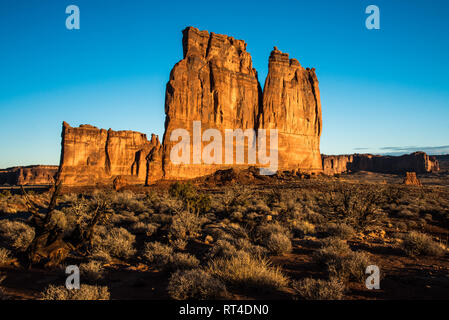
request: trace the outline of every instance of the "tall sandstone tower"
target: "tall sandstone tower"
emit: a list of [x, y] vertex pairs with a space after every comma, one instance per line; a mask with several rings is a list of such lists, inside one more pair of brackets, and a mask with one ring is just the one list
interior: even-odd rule
[[[212, 128], [220, 131], [223, 138], [225, 137], [224, 129], [255, 129], [259, 110], [261, 92], [256, 71], [252, 66], [252, 60], [250, 55], [246, 50], [246, 42], [227, 36], [201, 31], [192, 27], [188, 27], [183, 32], [183, 59], [175, 65], [170, 75], [170, 79], [167, 85], [165, 108], [166, 115], [165, 130], [163, 141], [163, 168], [165, 179], [176, 179], [191, 178], [211, 173], [221, 168], [230, 166], [213, 164], [209, 165], [197, 162], [199, 150], [193, 147], [193, 121], [201, 121], [201, 127], [202, 131]], [[169, 141], [172, 131], [179, 128], [186, 129], [190, 134], [191, 154], [189, 164], [175, 165], [170, 161], [170, 151], [177, 142]], [[222, 140], [222, 165], [225, 157], [224, 144]], [[210, 142], [202, 142], [202, 148]]]
[[[163, 164], [164, 178], [175, 179], [191, 178], [208, 174], [220, 169], [239, 166], [235, 163], [231, 165], [225, 163], [225, 148], [223, 139], [222, 165], [207, 165], [195, 162], [197, 151], [190, 140], [190, 164], [174, 165], [170, 160], [170, 151], [177, 141], [170, 141], [171, 132], [179, 127], [189, 131], [191, 138], [194, 134], [193, 121], [201, 121], [202, 130], [213, 128], [220, 130], [224, 138], [226, 129], [277, 129], [279, 134], [278, 146], [279, 170], [298, 170], [310, 172], [322, 172], [322, 165], [319, 146], [322, 127], [321, 107], [317, 77], [314, 70], [305, 69], [294, 59], [276, 49], [272, 51], [269, 60], [269, 71], [263, 93], [257, 77], [257, 72], [252, 66], [251, 56], [246, 50], [246, 43], [228, 36], [211, 33], [188, 26], [183, 32], [183, 59], [175, 65], [170, 75], [170, 79], [167, 85], [165, 109], [166, 114], [165, 131], [163, 142]], [[247, 142], [245, 142], [245, 160], [241, 167], [249, 166], [247, 155]], [[210, 142], [202, 142], [203, 147]]]
[[315, 69], [304, 69], [296, 59], [289, 59], [289, 55], [280, 51], [275, 47], [269, 58], [269, 70], [263, 92], [263, 107], [260, 116], [260, 127], [267, 129], [279, 129], [279, 159], [280, 169], [289, 170], [301, 170], [311, 172], [322, 172], [322, 165], [320, 151], [320, 138], [322, 130], [322, 116], [319, 87]]

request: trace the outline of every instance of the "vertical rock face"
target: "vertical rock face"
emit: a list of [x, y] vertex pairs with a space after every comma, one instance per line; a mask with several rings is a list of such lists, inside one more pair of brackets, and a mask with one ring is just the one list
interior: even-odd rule
[[304, 69], [296, 59], [289, 59], [289, 55], [280, 51], [275, 47], [269, 58], [269, 70], [263, 92], [263, 109], [260, 115], [260, 125], [263, 129], [279, 129], [279, 160], [280, 168], [285, 170], [300, 169], [305, 171], [318, 172], [322, 170], [322, 165], [320, 151], [320, 139], [322, 128], [321, 104], [317, 78], [314, 69]]
[[150, 141], [148, 141], [145, 134], [131, 131], [118, 131], [99, 129], [89, 125], [82, 125], [77, 128], [73, 128], [65, 122], [63, 124], [61, 159], [58, 175], [65, 185], [93, 185], [99, 183], [111, 183], [115, 177], [120, 176], [134, 183], [144, 183], [147, 179], [148, 171], [151, 171], [153, 177], [159, 179], [163, 176], [161, 170], [154, 173], [155, 169], [151, 170], [151, 160], [147, 157], [151, 154], [160, 153], [161, 147], [157, 136], [153, 135]]
[[[209, 128], [218, 129], [224, 138], [224, 129], [255, 129], [259, 108], [260, 88], [257, 77], [257, 73], [252, 66], [252, 60], [250, 55], [246, 50], [246, 42], [228, 36], [201, 31], [192, 27], [188, 27], [183, 32], [183, 48], [184, 58], [176, 64], [171, 72], [170, 77], [166, 90], [165, 110], [166, 114], [165, 131], [163, 142], [163, 168], [166, 179], [176, 179], [191, 178], [212, 173], [224, 165], [197, 163], [195, 157], [199, 152], [192, 147], [193, 127], [193, 121], [201, 121], [201, 128], [203, 132]], [[170, 160], [170, 152], [177, 141], [170, 141], [171, 133], [178, 128], [187, 130], [191, 138], [190, 143], [190, 164], [174, 165]], [[223, 149], [221, 163], [225, 163], [224, 142]], [[201, 145], [208, 145], [208, 140]]]

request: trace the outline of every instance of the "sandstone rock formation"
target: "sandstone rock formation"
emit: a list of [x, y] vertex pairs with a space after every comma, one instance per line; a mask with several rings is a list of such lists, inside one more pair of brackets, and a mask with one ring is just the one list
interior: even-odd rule
[[82, 125], [75, 129], [64, 121], [62, 135], [62, 145], [60, 166], [58, 177], [65, 185], [83, 185], [110, 184], [118, 176], [123, 177], [122, 181], [143, 184], [149, 180], [158, 180], [163, 176], [160, 167], [153, 166], [152, 159], [157, 158], [157, 154], [161, 152], [161, 146], [157, 136], [153, 134], [149, 142], [145, 134], [132, 131], [117, 131], [101, 129], [88, 125]]
[[[256, 123], [259, 110], [260, 88], [256, 71], [252, 66], [252, 60], [250, 55], [246, 50], [246, 43], [228, 36], [202, 31], [192, 27], [187, 27], [183, 32], [183, 59], [174, 66], [166, 90], [165, 114], [166, 112], [165, 132], [163, 142], [163, 167], [165, 179], [176, 179], [191, 178], [209, 174], [223, 167], [218, 164], [205, 165], [201, 160], [201, 151], [193, 147], [193, 139], [190, 140], [190, 164], [176, 165], [170, 159], [170, 151], [177, 142], [169, 141], [173, 130], [180, 128], [188, 130], [190, 137], [194, 137], [193, 121], [201, 121], [201, 130], [218, 129], [224, 138], [226, 129], [256, 129]], [[224, 165], [224, 143], [220, 162]], [[202, 142], [203, 149], [209, 142]]]
[[419, 186], [423, 186], [417, 177], [416, 172], [406, 172], [406, 176], [403, 183], [406, 185]]
[[0, 185], [8, 184], [9, 185], [50, 185], [54, 184], [55, 178], [58, 171], [59, 166], [39, 165], [33, 165], [35, 166], [18, 167], [14, 167], [5, 169], [0, 171]]
[[[221, 164], [205, 165], [199, 156], [201, 151], [193, 147], [193, 141], [190, 141], [190, 164], [174, 165], [170, 159], [170, 151], [177, 142], [170, 141], [171, 134], [175, 129], [182, 128], [189, 132], [190, 137], [194, 136], [193, 121], [200, 121], [202, 130], [213, 128], [219, 130], [222, 137], [225, 137], [225, 129], [255, 129], [267, 129], [267, 137], [271, 129], [279, 130], [278, 140], [279, 170], [299, 170], [319, 173], [322, 169], [319, 146], [322, 124], [320, 99], [317, 79], [314, 69], [305, 69], [294, 59], [276, 49], [272, 51], [269, 60], [269, 71], [263, 93], [259, 84], [256, 71], [252, 66], [251, 56], [246, 50], [246, 43], [228, 36], [209, 33], [189, 26], [183, 32], [183, 47], [184, 57], [172, 70], [166, 92], [166, 128], [163, 141], [163, 165], [164, 177], [168, 179], [191, 178], [212, 173], [219, 169], [239, 166], [248, 167], [257, 163], [250, 163], [247, 156], [248, 142], [244, 142], [245, 158], [242, 164], [236, 162], [235, 146], [239, 143], [236, 138], [234, 145], [234, 161], [231, 165], [225, 161], [225, 147], [222, 143]], [[272, 141], [267, 138], [267, 150]], [[202, 149], [210, 142], [202, 142]]]
[[366, 154], [360, 154], [336, 156], [322, 155], [323, 169], [325, 174], [331, 175], [340, 173], [362, 171], [367, 171], [383, 173], [403, 173], [408, 172], [425, 173], [439, 170], [439, 166], [438, 161], [433, 157], [429, 157], [425, 152], [416, 152], [408, 155], [398, 156], [386, 156]]
[[284, 170], [294, 170], [299, 169], [310, 172], [320, 172], [322, 168], [320, 150], [320, 139], [322, 128], [322, 121], [320, 95], [315, 69], [304, 69], [296, 59], [289, 59], [289, 55], [280, 51], [275, 47], [269, 58], [269, 70], [263, 92], [263, 108], [260, 114], [260, 127], [266, 129], [279, 129], [279, 158], [280, 168]]
[[[144, 135], [136, 132], [105, 130], [86, 125], [74, 129], [65, 123], [63, 127], [61, 164], [59, 176], [66, 184], [89, 185], [100, 183], [111, 183], [118, 176], [123, 176], [117, 182], [148, 183], [161, 179], [185, 179], [199, 177], [230, 168], [248, 168], [255, 165], [261, 167], [267, 166], [256, 154], [256, 143], [261, 135], [257, 130], [266, 129], [266, 157], [278, 153], [277, 170], [299, 170], [305, 172], [322, 172], [322, 166], [319, 148], [322, 125], [320, 97], [317, 78], [314, 69], [304, 69], [298, 61], [274, 48], [269, 59], [269, 70], [263, 93], [244, 40], [187, 27], [183, 32], [183, 59], [174, 66], [166, 87], [165, 111], [166, 115], [164, 136], [162, 147], [155, 135], [149, 142]], [[176, 147], [182, 140], [178, 128], [187, 132], [187, 156], [182, 163], [174, 163], [171, 154], [180, 155]], [[237, 139], [226, 130], [242, 130], [242, 138], [245, 130], [257, 133], [252, 142], [247, 138]], [[278, 129], [278, 149], [274, 148], [270, 136], [274, 129]], [[237, 158], [236, 146], [243, 146], [243, 159]], [[212, 152], [207, 148], [213, 142], [220, 146]], [[226, 147], [226, 138], [232, 141], [232, 150]], [[248, 149], [254, 150], [255, 160], [248, 155]], [[204, 161], [205, 156], [212, 158], [212, 163]], [[205, 137], [207, 129], [211, 137]]]

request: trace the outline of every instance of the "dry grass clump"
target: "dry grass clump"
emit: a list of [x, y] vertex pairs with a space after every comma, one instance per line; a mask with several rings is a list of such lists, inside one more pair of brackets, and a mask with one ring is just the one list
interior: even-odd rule
[[279, 233], [275, 233], [273, 234], [272, 234], [264, 241], [265, 245], [271, 253], [280, 255], [286, 253], [290, 252], [292, 249], [292, 245], [291, 241], [287, 235]]
[[425, 234], [415, 231], [411, 231], [413, 232], [408, 233], [403, 236], [403, 241], [401, 247], [404, 252], [409, 256], [427, 255], [430, 256], [443, 256], [445, 253], [445, 251], [437, 242], [433, 241], [431, 237]]
[[143, 253], [143, 257], [152, 265], [158, 268], [166, 270], [191, 269], [196, 268], [199, 264], [199, 260], [195, 257], [187, 253], [174, 252], [173, 248], [168, 245], [163, 244], [158, 242], [145, 243], [145, 247]]
[[256, 239], [263, 245], [273, 254], [282, 254], [290, 252], [292, 248], [291, 239], [291, 235], [290, 231], [279, 223], [275, 222], [262, 225], [258, 228], [257, 233]]
[[3, 248], [0, 248], [0, 265], [8, 263], [8, 262], [11, 258], [11, 251], [7, 249]]
[[240, 250], [238, 253], [230, 257], [221, 257], [211, 260], [208, 266], [208, 271], [214, 276], [221, 280], [225, 283], [235, 287], [262, 290], [263, 291], [271, 291], [280, 289], [287, 286], [288, 280], [277, 267], [272, 267], [268, 260], [263, 258], [255, 258], [248, 253]]
[[337, 238], [332, 238], [324, 242], [323, 247], [314, 254], [314, 259], [317, 263], [326, 267], [330, 277], [337, 277], [340, 279], [362, 280], [364, 276], [366, 268], [369, 264], [369, 260], [367, 255], [361, 252], [353, 252], [345, 242]]
[[184, 211], [177, 214], [172, 218], [172, 222], [169, 228], [169, 234], [172, 238], [177, 239], [184, 239], [195, 238], [200, 235], [202, 225], [206, 222], [205, 218], [201, 217], [197, 214], [193, 213], [189, 211]]
[[42, 294], [42, 300], [110, 300], [110, 294], [108, 288], [105, 286], [82, 285], [79, 290], [75, 289], [70, 290], [63, 286], [56, 286], [50, 285]]
[[8, 246], [15, 250], [20, 251], [25, 251], [33, 240], [35, 235], [35, 231], [32, 227], [25, 223], [18, 221], [7, 220], [3, 220], [0, 224], [0, 239]]
[[339, 300], [343, 299], [344, 295], [345, 287], [344, 283], [340, 280], [335, 278], [328, 280], [306, 278], [299, 281], [293, 281], [292, 286], [297, 295], [306, 300]]
[[325, 224], [319, 228], [319, 230], [329, 236], [335, 237], [343, 239], [349, 239], [353, 236], [355, 235], [355, 230], [350, 226], [346, 224], [342, 223], [334, 223], [330, 222]]
[[132, 257], [136, 251], [134, 247], [135, 240], [135, 236], [125, 229], [120, 227], [121, 228], [116, 228], [108, 229], [104, 226], [100, 226], [96, 228], [96, 232], [93, 239], [93, 245], [95, 249], [109, 253], [112, 256], [125, 259]]
[[203, 300], [209, 300], [225, 298], [227, 295], [226, 287], [222, 282], [205, 271], [201, 269], [195, 269], [184, 271], [179, 270], [171, 276], [167, 290], [169, 294], [173, 299], [180, 300], [192, 299]]

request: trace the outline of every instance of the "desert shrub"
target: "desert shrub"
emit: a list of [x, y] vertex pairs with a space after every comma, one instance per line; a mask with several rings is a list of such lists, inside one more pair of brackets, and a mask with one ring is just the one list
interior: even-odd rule
[[155, 265], [159, 267], [167, 265], [170, 261], [171, 257], [173, 254], [173, 248], [167, 245], [163, 244], [159, 242], [149, 242], [145, 244], [143, 252], [143, 257], [150, 263]]
[[345, 287], [344, 283], [340, 280], [333, 278], [329, 280], [314, 279], [310, 278], [306, 278], [299, 281], [295, 281], [292, 283], [292, 287], [296, 293], [298, 295], [306, 300], [339, 300], [343, 299]]
[[432, 240], [432, 238], [425, 234], [415, 231], [411, 231], [413, 232], [408, 233], [403, 236], [402, 249], [407, 255], [412, 256], [424, 255], [433, 256], [441, 256], [445, 254], [445, 250], [436, 242]]
[[294, 236], [303, 238], [301, 237], [315, 233], [315, 225], [305, 220], [295, 220], [293, 226], [293, 232]]
[[199, 236], [201, 230], [201, 226], [205, 223], [205, 219], [201, 217], [196, 214], [189, 211], [183, 211], [174, 216], [173, 217], [172, 222], [169, 228], [169, 235], [176, 239], [184, 239], [195, 238]]
[[95, 249], [90, 256], [91, 259], [102, 263], [105, 264], [110, 263], [112, 260], [112, 258], [108, 252], [100, 249]]
[[115, 257], [125, 259], [130, 257], [134, 255], [136, 251], [134, 247], [135, 240], [135, 236], [123, 228], [119, 228], [115, 227], [108, 230], [105, 226], [100, 226], [95, 229], [98, 231], [94, 234], [93, 241], [93, 245], [96, 250], [104, 251]]
[[103, 266], [101, 262], [94, 260], [81, 264], [80, 265], [79, 267], [81, 276], [89, 281], [97, 281], [103, 277]]
[[3, 264], [7, 263], [10, 260], [11, 256], [11, 251], [7, 249], [3, 248], [0, 247], [0, 265]]
[[168, 293], [173, 299], [180, 300], [193, 299], [204, 300], [208, 300], [224, 298], [227, 296], [226, 287], [222, 282], [203, 270], [199, 269], [195, 269], [191, 270], [183, 271], [180, 270], [173, 274], [170, 279], [168, 287]]
[[198, 267], [199, 265], [199, 260], [194, 256], [190, 254], [186, 253], [181, 253], [177, 252], [172, 256], [168, 265], [168, 269], [173, 270], [180, 270], [193, 269]]
[[35, 235], [35, 230], [29, 225], [19, 221], [3, 220], [0, 224], [0, 237], [4, 242], [8, 246], [15, 250], [21, 251], [25, 251], [34, 239]]
[[266, 249], [260, 246], [252, 244], [248, 239], [239, 238], [237, 239], [230, 239], [226, 240], [222, 239], [217, 240], [212, 248], [209, 250], [208, 255], [209, 258], [222, 257], [230, 257], [238, 255], [238, 251], [243, 251], [257, 258], [263, 257], [266, 253]]
[[273, 233], [264, 241], [265, 245], [271, 253], [276, 254], [282, 254], [290, 252], [292, 250], [292, 246], [291, 241], [285, 234], [277, 233]]
[[169, 193], [173, 197], [175, 197], [183, 201], [186, 210], [198, 214], [202, 214], [206, 213], [210, 210], [210, 206], [211, 202], [209, 195], [199, 192], [194, 187], [191, 183], [186, 183], [176, 182], [170, 186]]
[[368, 225], [372, 225], [378, 221], [378, 214], [380, 210], [380, 206], [383, 200], [383, 195], [382, 190], [375, 189], [357, 185], [353, 185], [341, 183], [337, 183], [332, 189], [332, 190], [324, 194], [322, 201], [323, 207], [327, 207], [329, 219], [335, 219], [346, 223], [357, 229], [363, 229]]
[[57, 210], [53, 210], [50, 214], [49, 216], [49, 220], [48, 224], [49, 228], [56, 228], [60, 230], [65, 230], [67, 227], [67, 221], [65, 213], [61, 211]]
[[208, 266], [208, 270], [211, 274], [229, 285], [244, 288], [255, 289], [265, 291], [270, 291], [279, 289], [286, 286], [288, 284], [288, 280], [277, 267], [272, 267], [268, 260], [261, 258], [255, 258], [248, 253], [240, 250], [238, 253], [230, 257], [222, 257], [216, 258], [210, 261]]
[[355, 230], [350, 226], [346, 224], [342, 223], [327, 223], [319, 228], [319, 231], [323, 232], [329, 236], [336, 237], [343, 239], [348, 239], [355, 235]]
[[45, 290], [42, 294], [42, 300], [110, 300], [110, 294], [108, 288], [105, 286], [100, 286], [84, 285], [82, 284], [79, 290], [75, 289], [70, 290], [63, 286], [55, 286], [51, 285], [45, 289]]
[[314, 253], [314, 258], [315, 262], [326, 267], [330, 277], [336, 277], [342, 279], [362, 280], [364, 276], [366, 268], [369, 264], [369, 260], [367, 255], [361, 252], [353, 252], [345, 242], [339, 239], [333, 238], [332, 241], [326, 241], [321, 249]]
[[148, 262], [156, 267], [166, 270], [189, 269], [196, 268], [199, 264], [199, 260], [195, 257], [187, 253], [180, 253], [178, 252], [174, 253], [173, 248], [168, 245], [163, 244], [158, 242], [150, 242], [145, 244], [143, 256]]
[[146, 236], [150, 236], [156, 233], [158, 229], [159, 226], [155, 224], [151, 223], [146, 223], [139, 221], [131, 225], [130, 228], [131, 231], [136, 234], [145, 234]]
[[178, 250], [185, 250], [186, 247], [188, 243], [188, 241], [181, 239], [176, 239], [172, 241], [171, 242], [172, 247]]

